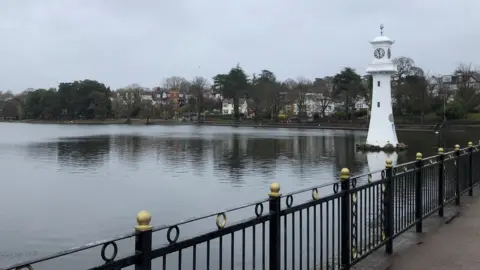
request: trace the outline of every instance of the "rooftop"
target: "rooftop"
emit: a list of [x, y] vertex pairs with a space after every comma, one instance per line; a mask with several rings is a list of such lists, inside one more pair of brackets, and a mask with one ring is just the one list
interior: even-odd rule
[[394, 41], [390, 39], [386, 36], [380, 35], [382, 36], [379, 36], [372, 40], [371, 43], [383, 43], [381, 42], [393, 44], [394, 42]]

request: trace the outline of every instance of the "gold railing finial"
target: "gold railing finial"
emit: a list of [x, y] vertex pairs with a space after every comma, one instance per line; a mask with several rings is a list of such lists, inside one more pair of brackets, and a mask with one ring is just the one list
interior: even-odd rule
[[347, 180], [350, 176], [350, 172], [348, 168], [343, 168], [340, 173], [340, 179], [343, 180]]
[[280, 184], [276, 182], [275, 182], [271, 184], [270, 183], [269, 190], [270, 188], [270, 193], [268, 195], [271, 197], [279, 197], [280, 195]]
[[386, 159], [385, 166], [387, 168], [391, 168], [392, 167], [392, 163], [393, 163], [391, 159]]
[[137, 231], [147, 231], [152, 229], [152, 226], [150, 225], [151, 219], [152, 218], [150, 213], [144, 210], [143, 210], [138, 213], [136, 218], [137, 222], [137, 226], [136, 224], [135, 229]]

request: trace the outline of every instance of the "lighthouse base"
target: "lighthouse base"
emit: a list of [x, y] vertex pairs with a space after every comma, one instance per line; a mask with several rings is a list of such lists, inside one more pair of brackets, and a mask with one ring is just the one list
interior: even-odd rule
[[403, 143], [399, 143], [396, 145], [388, 144], [382, 147], [377, 145], [372, 145], [368, 144], [364, 143], [366, 144], [357, 144], [355, 148], [359, 151], [368, 152], [376, 152], [380, 151], [387, 152], [399, 152], [408, 149], [407, 145]]

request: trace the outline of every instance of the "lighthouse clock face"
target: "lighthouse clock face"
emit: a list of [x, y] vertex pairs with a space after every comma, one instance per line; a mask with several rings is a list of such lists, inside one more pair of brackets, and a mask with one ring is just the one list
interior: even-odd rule
[[377, 48], [374, 52], [374, 54], [375, 58], [380, 59], [384, 57], [385, 55], [385, 53], [384, 49], [381, 48]]

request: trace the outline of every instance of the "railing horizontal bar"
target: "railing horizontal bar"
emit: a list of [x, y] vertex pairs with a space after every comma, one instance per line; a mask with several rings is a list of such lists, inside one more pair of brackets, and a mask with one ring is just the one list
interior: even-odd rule
[[165, 230], [173, 226], [177, 226], [187, 224], [196, 221], [208, 218], [217, 216], [220, 213], [226, 213], [234, 211], [243, 209], [245, 208], [254, 206], [258, 204], [262, 204], [268, 202], [268, 198], [267, 200], [263, 200], [251, 203], [245, 204], [241, 206], [232, 208], [217, 212], [198, 217], [191, 218], [175, 224], [166, 225], [162, 225], [154, 227], [153, 228], [154, 233], [156, 231]]
[[350, 178], [360, 178], [368, 176], [372, 174], [382, 173], [381, 172], [385, 170], [383, 169], [377, 169], [379, 170], [369, 171], [369, 172], [356, 175], [354, 175]]
[[351, 262], [350, 266], [354, 266], [355, 265], [363, 259], [365, 258], [377, 250], [385, 245], [388, 239], [385, 239], [385, 240], [370, 248], [364, 253], [363, 253], [356, 259]]
[[297, 205], [282, 209], [280, 212], [280, 216], [284, 216], [288, 214], [302, 210], [309, 207], [313, 207], [313, 206], [340, 198], [343, 194], [345, 192], [339, 191], [338, 193], [330, 195], [326, 197], [323, 197], [319, 199], [313, 200], [308, 201]]
[[103, 265], [92, 268], [87, 269], [90, 270], [95, 270], [108, 269], [106, 270], [115, 269], [119, 269], [127, 267], [135, 264], [137, 259], [138, 259], [141, 254], [139, 254], [141, 253], [137, 254], [126, 257], [110, 262], [107, 263]]
[[431, 164], [429, 163], [424, 165], [423, 168], [426, 168], [439, 165], [441, 163], [435, 162], [437, 163], [433, 163]]
[[440, 207], [441, 206], [437, 206], [433, 208], [424, 214], [423, 213], [422, 220], [426, 219], [433, 214], [437, 212]]
[[296, 191], [290, 193], [282, 194], [281, 198], [282, 197], [286, 197], [288, 196], [297, 194], [305, 192], [312, 191], [314, 189], [318, 189], [334, 185], [336, 183], [338, 183], [338, 181], [333, 181], [320, 185], [314, 186], [307, 188]]
[[414, 221], [410, 223], [404, 228], [403, 228], [397, 232], [395, 233], [394, 233], [393, 237], [394, 239], [405, 232], [412, 228], [412, 227], [416, 225], [416, 222]]
[[379, 179], [381, 180], [372, 181], [371, 183], [367, 183], [363, 185], [357, 186], [350, 189], [350, 190], [352, 193], [357, 192], [368, 189], [369, 188], [380, 185], [388, 180], [386, 179]]
[[92, 242], [88, 244], [79, 247], [75, 247], [67, 250], [55, 253], [51, 255], [22, 262], [13, 264], [6, 267], [5, 269], [14, 269], [22, 266], [34, 264], [48, 260], [54, 259], [60, 257], [67, 255], [96, 247], [110, 242], [114, 242], [130, 238], [136, 235], [138, 233], [135, 232], [128, 234], [109, 239], [98, 241]]
[[395, 165], [393, 166], [394, 170], [396, 168], [412, 165], [414, 165], [416, 161], [409, 161], [411, 162], [407, 162], [400, 164]]
[[236, 223], [235, 223], [227, 227], [206, 233], [187, 239], [180, 241], [152, 250], [151, 255], [152, 259], [164, 256], [171, 253], [202, 243], [206, 242], [206, 241], [215, 239], [225, 235], [233, 233], [241, 230], [247, 228], [263, 223], [269, 220], [270, 216], [269, 213], [265, 215]]
[[411, 174], [413, 172], [417, 171], [417, 169], [410, 169], [406, 171], [397, 172], [399, 171], [395, 172], [397, 173], [393, 176], [394, 178], [394, 182], [396, 177], [397, 178], [405, 175]]

